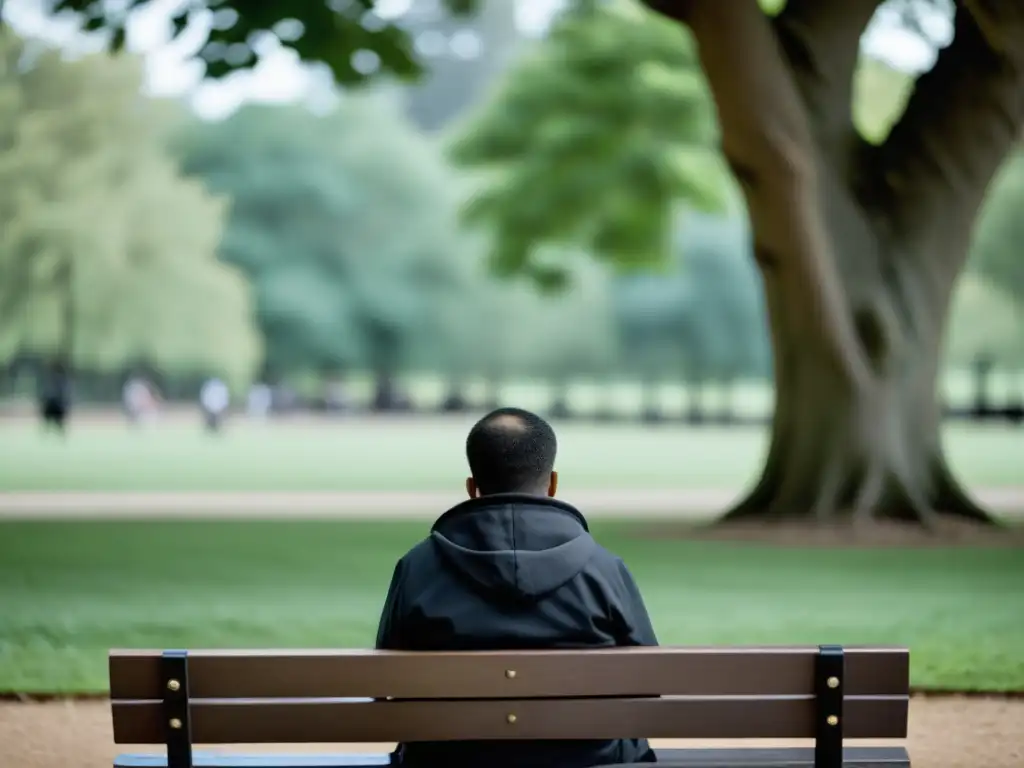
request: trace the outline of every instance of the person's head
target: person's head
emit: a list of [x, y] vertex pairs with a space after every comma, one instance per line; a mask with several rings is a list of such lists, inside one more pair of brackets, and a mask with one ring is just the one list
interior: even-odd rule
[[549, 424], [537, 415], [517, 408], [500, 408], [483, 417], [470, 431], [466, 444], [466, 451], [471, 473], [465, 484], [471, 498], [500, 493], [521, 493], [535, 495], [554, 496], [557, 489], [557, 473], [553, 470], [557, 446], [554, 432]]

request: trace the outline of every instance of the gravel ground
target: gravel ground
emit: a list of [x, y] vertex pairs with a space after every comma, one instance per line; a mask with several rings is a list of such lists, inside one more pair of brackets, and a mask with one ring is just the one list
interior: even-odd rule
[[[1024, 766], [1024, 700], [946, 697], [934, 698], [915, 698], [912, 703], [909, 748], [914, 768], [1017, 768]], [[0, 765], [8, 768], [109, 768], [118, 749], [112, 743], [108, 703], [101, 701], [58, 701], [43, 703], [0, 702]], [[388, 745], [367, 745], [346, 751], [380, 751]], [[305, 751], [327, 751], [331, 749], [312, 746]]]
[[[390, 492], [386, 491], [344, 492], [0, 492], [0, 519], [83, 518], [140, 518], [149, 516], [267, 518], [283, 517], [294, 518], [396, 518], [431, 519], [463, 498], [458, 488], [448, 492]], [[619, 489], [575, 492], [563, 497], [591, 516], [621, 516], [624, 512], [646, 517], [672, 517], [697, 521], [710, 519], [716, 510], [726, 509], [739, 496], [737, 491], [714, 489]], [[984, 505], [1011, 520], [1024, 520], [1024, 487], [977, 490], [973, 494]]]
[[[153, 515], [181, 517], [308, 518], [433, 518], [464, 498], [459, 489], [455, 488], [450, 492], [423, 491], [419, 492], [359, 491], [347, 492], [235, 492], [0, 492], [0, 518], [139, 518]], [[595, 515], [629, 512], [654, 516], [683, 515], [707, 519], [709, 510], [723, 509], [737, 496], [736, 492], [715, 490], [640, 490], [583, 491], [567, 496], [566, 500]], [[1023, 488], [1020, 496], [1024, 507]]]

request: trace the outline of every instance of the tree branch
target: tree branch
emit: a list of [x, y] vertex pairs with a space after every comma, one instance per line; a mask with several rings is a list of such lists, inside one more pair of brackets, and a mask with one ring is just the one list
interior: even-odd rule
[[843, 0], [839, 2], [824, 2], [820, 0], [788, 0], [782, 12], [776, 17], [773, 25], [824, 153], [834, 162], [847, 162], [851, 156], [847, 146], [850, 139], [858, 139], [852, 119], [853, 80], [858, 58], [860, 38], [882, 0]]
[[953, 42], [941, 51], [934, 67], [918, 79], [903, 116], [878, 151], [872, 179], [875, 206], [886, 213], [896, 234], [918, 238], [927, 234], [950, 246], [946, 251], [964, 256], [972, 224], [990, 183], [1011, 148], [1019, 140], [1024, 122], [1024, 2], [980, 3], [978, 13], [985, 12], [983, 26], [964, 3], [958, 5]]
[[689, 27], [697, 43], [701, 62], [715, 100], [722, 129], [722, 143], [728, 159], [737, 161], [746, 169], [750, 160], [762, 168], [767, 162], [776, 164], [771, 170], [782, 171], [791, 176], [810, 176], [813, 166], [803, 149], [810, 146], [811, 135], [804, 108], [780, 53], [769, 22], [754, 0], [734, 0], [727, 2], [700, 0], [645, 0], [649, 7]]
[[648, 6], [690, 27], [696, 41], [700, 60], [718, 110], [723, 152], [744, 191], [755, 236], [755, 249], [767, 281], [778, 281], [795, 322], [800, 324], [808, 344], [818, 344], [847, 382], [865, 384], [871, 372], [857, 338], [850, 304], [840, 285], [832, 244], [821, 210], [818, 172], [820, 159], [802, 99], [796, 87], [771, 24], [754, 0], [648, 0]]

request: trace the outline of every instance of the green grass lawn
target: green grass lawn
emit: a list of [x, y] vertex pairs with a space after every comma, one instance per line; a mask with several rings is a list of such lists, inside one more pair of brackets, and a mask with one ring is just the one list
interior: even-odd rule
[[[331, 522], [157, 523], [7, 523], [0, 523], [0, 691], [63, 692], [101, 691], [106, 687], [106, 651], [111, 647], [368, 647], [373, 642], [378, 614], [395, 559], [426, 531], [423, 524]], [[904, 643], [912, 648], [912, 680], [916, 686], [994, 690], [1024, 689], [1024, 550], [909, 550], [849, 551], [792, 549], [641, 538], [641, 530], [621, 522], [595, 525], [597, 537], [628, 560], [640, 584], [663, 644]]]
[[[136, 431], [121, 423], [74, 425], [67, 442], [42, 434], [33, 423], [13, 422], [0, 426], [0, 491], [28, 490], [442, 490], [460, 482], [466, 471], [462, 448], [471, 418], [377, 420], [341, 419], [320, 422], [256, 424], [239, 419], [228, 424], [225, 434], [214, 437], [202, 433], [197, 419], [195, 424], [158, 424]], [[763, 428], [697, 428], [676, 424], [660, 426], [557, 423], [560, 446], [558, 464], [564, 490], [637, 487], [737, 489], [753, 480], [762, 461], [767, 435]], [[1014, 486], [1024, 482], [1024, 429], [957, 425], [946, 426], [945, 440], [955, 470], [968, 485], [976, 487]]]

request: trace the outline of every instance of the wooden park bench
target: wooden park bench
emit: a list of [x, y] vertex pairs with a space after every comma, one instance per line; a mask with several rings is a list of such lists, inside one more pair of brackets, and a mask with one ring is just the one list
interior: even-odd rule
[[388, 765], [389, 755], [238, 756], [193, 751], [193, 745], [371, 743], [484, 739], [588, 739], [637, 737], [710, 740], [807, 739], [807, 747], [783, 748], [744, 747], [657, 750], [662, 765], [797, 768], [910, 766], [905, 747], [846, 746], [853, 739], [905, 739], [908, 719], [909, 654], [905, 648], [819, 647], [719, 648], [680, 647], [499, 652], [426, 653], [338, 650], [242, 651], [112, 651], [109, 658], [114, 741], [118, 744], [166, 745], [166, 755], [123, 755], [115, 761], [116, 768], [283, 768]]

